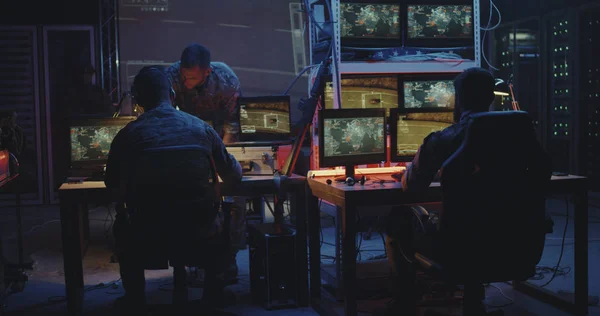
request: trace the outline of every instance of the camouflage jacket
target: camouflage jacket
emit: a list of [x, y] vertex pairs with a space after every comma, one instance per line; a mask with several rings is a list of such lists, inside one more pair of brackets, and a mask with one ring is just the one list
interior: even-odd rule
[[174, 109], [170, 104], [166, 103], [146, 112], [134, 121], [125, 126], [116, 136], [111, 145], [106, 166], [105, 183], [108, 188], [119, 188], [123, 182], [128, 179], [128, 166], [137, 153], [143, 150], [170, 146], [193, 145], [201, 146], [211, 153], [219, 176], [226, 182], [239, 181], [242, 176], [241, 166], [233, 156], [227, 152], [225, 146], [213, 128], [201, 120], [189, 114]]
[[239, 133], [239, 110], [238, 99], [241, 95], [241, 89], [239, 80], [231, 68], [224, 63], [216, 62], [211, 63], [212, 71], [207, 80], [202, 86], [188, 90], [183, 83], [180, 71], [180, 62], [176, 62], [167, 69], [166, 71], [170, 78], [176, 95], [174, 106], [178, 106], [180, 110], [184, 111], [198, 117], [212, 125], [222, 139], [226, 134], [230, 134], [232, 141], [237, 141]]

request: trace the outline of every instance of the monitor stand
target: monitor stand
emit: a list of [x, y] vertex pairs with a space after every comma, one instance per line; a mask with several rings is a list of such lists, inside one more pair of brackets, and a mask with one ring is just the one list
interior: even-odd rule
[[[355, 173], [355, 166], [353, 165], [348, 165], [346, 166], [345, 167], [345, 175], [343, 176], [339, 176], [335, 177], [335, 181], [338, 182], [346, 182], [346, 179], [350, 177], [350, 178], [354, 178], [355, 182], [359, 182], [363, 175], [360, 175], [356, 176]], [[369, 177], [365, 175], [365, 180], [368, 181]]]

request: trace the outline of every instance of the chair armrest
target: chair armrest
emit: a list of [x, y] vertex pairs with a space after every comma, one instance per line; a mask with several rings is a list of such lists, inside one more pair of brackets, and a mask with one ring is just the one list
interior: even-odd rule
[[443, 266], [431, 259], [419, 253], [415, 253], [414, 257], [416, 261], [414, 262], [428, 274], [433, 275], [439, 277], [443, 277], [444, 271], [444, 270]]

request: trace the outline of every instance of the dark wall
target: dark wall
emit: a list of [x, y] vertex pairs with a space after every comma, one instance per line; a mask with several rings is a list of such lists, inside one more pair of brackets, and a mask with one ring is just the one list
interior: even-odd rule
[[[494, 2], [501, 12], [503, 24], [504, 23], [541, 15], [569, 7], [576, 7], [584, 4], [597, 2], [599, 0], [494, 0]], [[482, 15], [487, 17], [485, 10], [489, 10], [489, 0], [480, 0]]]
[[96, 25], [99, 19], [98, 12], [98, 0], [2, 0], [0, 3], [0, 25], [56, 25], [79, 24]]

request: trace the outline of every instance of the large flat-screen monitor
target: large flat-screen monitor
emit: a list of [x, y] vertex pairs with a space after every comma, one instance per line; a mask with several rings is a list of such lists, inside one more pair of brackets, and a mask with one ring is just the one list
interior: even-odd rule
[[[386, 109], [386, 116], [389, 116], [389, 110], [399, 106], [399, 81], [397, 75], [352, 75], [348, 76], [342, 76], [341, 83], [341, 96], [342, 100], [341, 105], [341, 109], [368, 109], [381, 108]], [[327, 109], [333, 109], [333, 96], [334, 92], [332, 79], [328, 78], [325, 82], [324, 95], [324, 107]]]
[[369, 0], [342, 0], [340, 4], [340, 27], [342, 46], [359, 47], [402, 47], [401, 19], [401, 6], [398, 1], [390, 0], [377, 0], [373, 1]]
[[418, 76], [404, 76], [401, 80], [401, 104], [400, 108], [409, 109], [430, 109], [434, 110], [443, 109], [453, 109], [455, 104], [455, 91], [453, 81], [457, 74], [430, 74]]
[[362, 164], [379, 163], [386, 160], [387, 154], [385, 131], [385, 109], [345, 109], [331, 110], [325, 109], [319, 111], [319, 159], [321, 167], [346, 166], [346, 177], [354, 177], [354, 166]]
[[241, 131], [240, 136], [240, 141], [244, 142], [249, 141], [282, 141], [289, 140], [291, 131], [290, 102], [290, 96], [261, 96], [259, 97], [243, 97], [239, 99], [239, 103], [240, 107], [239, 114], [240, 127]]
[[391, 151], [391, 162], [411, 162], [424, 140], [430, 133], [442, 130], [453, 124], [453, 111], [440, 109], [435, 111], [423, 111], [407, 109], [395, 109], [391, 111], [389, 122], [391, 139], [390, 149]]
[[73, 167], [101, 165], [106, 163], [111, 144], [118, 132], [130, 122], [134, 121], [136, 117], [121, 117], [117, 118], [95, 118], [75, 120], [70, 123], [70, 134], [71, 166]]
[[472, 47], [474, 44], [474, 39], [473, 8], [472, 1], [466, 2], [462, 0], [454, 1], [430, 1], [418, 3], [410, 2], [406, 4], [406, 17], [405, 22], [406, 38], [405, 45], [409, 47]]

